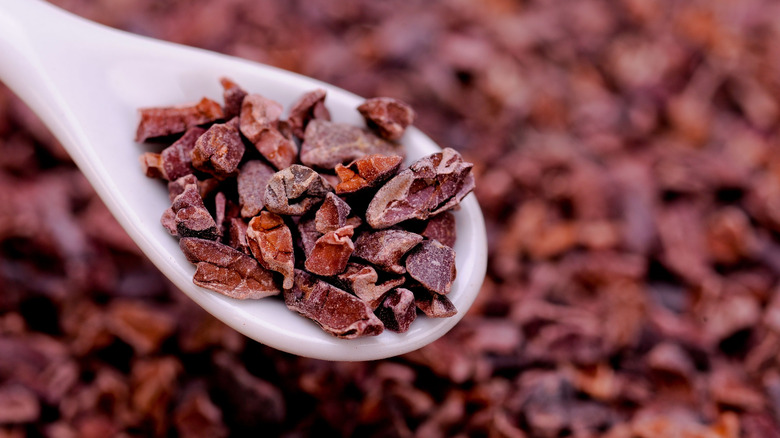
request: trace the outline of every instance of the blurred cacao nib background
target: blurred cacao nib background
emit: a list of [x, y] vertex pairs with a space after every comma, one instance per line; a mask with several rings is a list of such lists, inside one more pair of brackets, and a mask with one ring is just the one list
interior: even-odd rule
[[0, 437], [220, 436], [543, 437], [780, 437], [780, 125], [780, 4], [767, 0], [605, 0], [289, 1], [164, 1], [54, 0], [56, 4], [92, 20], [137, 33], [235, 55], [309, 75], [365, 96], [389, 96], [408, 101], [418, 113], [418, 126], [442, 146], [454, 147], [475, 164], [477, 195], [486, 217], [490, 243], [488, 276], [476, 304], [450, 335], [416, 352], [376, 363], [332, 363], [291, 356], [250, 341], [213, 319], [168, 283], [124, 234], [61, 147], [34, 115], [4, 87], [0, 87]]

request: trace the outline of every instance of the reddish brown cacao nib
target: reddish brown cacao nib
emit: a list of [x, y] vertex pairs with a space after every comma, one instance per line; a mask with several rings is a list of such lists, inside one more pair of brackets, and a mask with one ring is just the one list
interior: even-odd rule
[[209, 123], [223, 118], [224, 116], [221, 106], [216, 102], [207, 98], [204, 98], [195, 105], [167, 107], [145, 108], [139, 110], [141, 119], [136, 132], [135, 141], [142, 142], [150, 138], [158, 137], [181, 133], [192, 127]]
[[295, 270], [295, 282], [293, 288], [284, 292], [285, 303], [291, 309], [313, 320], [327, 332], [335, 336], [348, 339], [364, 336], [374, 336], [380, 334], [384, 328], [383, 324], [374, 314], [367, 304], [358, 298], [321, 280], [301, 270]]
[[351, 210], [350, 206], [344, 201], [333, 193], [328, 192], [322, 204], [317, 211], [315, 215], [315, 227], [318, 232], [324, 234], [335, 230], [345, 226]]
[[224, 117], [227, 121], [240, 115], [243, 101], [248, 93], [231, 79], [224, 77], [219, 79], [223, 89], [223, 99], [224, 103], [223, 107]]
[[[176, 227], [177, 235], [183, 237], [195, 237], [213, 240], [217, 239], [219, 232], [215, 221], [211, 214], [206, 208], [200, 195], [196, 184], [189, 184], [185, 186], [184, 191], [175, 198], [170, 209], [173, 214], [174, 222]], [[163, 215], [163, 221], [168, 221], [171, 214]]]
[[403, 157], [394, 155], [388, 156], [376, 154], [372, 154], [359, 158], [348, 165], [337, 164], [335, 169], [340, 181], [335, 187], [336, 193], [341, 194], [355, 193], [364, 189], [375, 187], [395, 175], [403, 162]]
[[281, 273], [284, 277], [283, 288], [288, 289], [292, 287], [293, 283], [294, 256], [292, 235], [290, 230], [281, 216], [267, 211], [263, 211], [249, 222], [246, 232], [246, 236], [252, 255], [267, 269]]
[[336, 230], [328, 232], [318, 238], [310, 252], [307, 255], [305, 263], [306, 270], [314, 274], [324, 276], [334, 276], [343, 272], [346, 267], [347, 263], [355, 248], [355, 246], [351, 239], [354, 231], [350, 225]]
[[374, 310], [379, 306], [388, 292], [394, 288], [402, 285], [405, 281], [404, 277], [398, 276], [389, 276], [380, 282], [378, 273], [372, 266], [359, 263], [349, 262], [342, 273], [338, 274], [337, 278], [340, 284], [367, 303]]
[[179, 245], [187, 259], [197, 267], [193, 280], [196, 285], [213, 290], [229, 297], [239, 299], [256, 299], [279, 294], [280, 290], [276, 284], [270, 271], [266, 270], [252, 257], [228, 246], [215, 241], [193, 238], [182, 238]]
[[400, 264], [400, 260], [406, 253], [423, 240], [423, 237], [417, 234], [402, 230], [396, 229], [367, 232], [362, 233], [356, 240], [356, 248], [354, 256], [364, 260], [386, 271], [398, 274], [405, 274], [406, 268]]
[[455, 253], [453, 249], [434, 240], [426, 240], [419, 244], [414, 249], [410, 251], [405, 263], [408, 275], [418, 282], [428, 290], [444, 295], [449, 293], [456, 276]]
[[283, 135], [278, 129], [280, 116], [282, 112], [282, 107], [279, 103], [257, 94], [250, 94], [244, 98], [241, 109], [240, 124], [241, 133], [248, 139], [265, 158], [279, 170], [286, 169], [295, 162], [298, 151], [296, 144], [289, 138]]
[[214, 124], [198, 138], [191, 153], [193, 167], [199, 170], [210, 174], [220, 180], [236, 175], [238, 166], [245, 151], [244, 145], [236, 128], [233, 123]]
[[383, 138], [394, 141], [399, 140], [403, 135], [406, 128], [414, 122], [415, 114], [413, 110], [408, 104], [396, 99], [385, 97], [378, 97], [367, 100], [358, 107], [358, 111], [364, 116], [369, 127], [378, 133]]
[[291, 106], [287, 122], [293, 134], [300, 138], [304, 138], [304, 131], [309, 121], [313, 119], [317, 119], [329, 121], [331, 120], [330, 114], [324, 103], [326, 96], [326, 91], [322, 89], [318, 89], [304, 94], [298, 101]]
[[349, 163], [364, 156], [373, 154], [392, 155], [404, 155], [401, 146], [382, 139], [364, 129], [352, 125], [315, 119], [310, 122], [306, 129], [300, 155], [301, 162], [309, 167], [327, 169], [333, 169], [339, 164]]
[[403, 288], [397, 288], [390, 292], [375, 312], [377, 316], [383, 323], [386, 329], [394, 332], [401, 333], [407, 332], [416, 318], [417, 314], [414, 294], [410, 290]]
[[453, 149], [447, 148], [440, 152], [420, 159], [382, 186], [371, 201], [366, 212], [366, 221], [374, 228], [385, 228], [409, 219], [425, 219], [454, 207], [474, 188], [474, 179], [471, 173], [472, 164], [463, 161], [459, 153]]

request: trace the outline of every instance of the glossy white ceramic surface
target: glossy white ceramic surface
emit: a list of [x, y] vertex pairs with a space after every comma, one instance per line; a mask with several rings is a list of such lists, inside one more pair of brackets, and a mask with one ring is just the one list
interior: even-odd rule
[[[456, 212], [458, 240], [456, 245], [458, 277], [449, 296], [459, 311], [457, 316], [444, 319], [418, 318], [407, 333], [397, 334], [387, 331], [379, 336], [352, 340], [337, 339], [325, 333], [312, 322], [287, 309], [280, 299], [270, 298], [254, 301], [237, 301], [195, 286], [191, 280], [195, 268], [181, 254], [177, 242], [160, 226], [159, 217], [169, 205], [165, 184], [142, 175], [138, 155], [152, 147], [133, 142], [138, 117], [137, 108], [187, 103], [206, 96], [222, 102], [218, 77], [228, 76], [251, 92], [257, 92], [288, 106], [304, 92], [320, 87], [328, 91], [326, 103], [335, 121], [364, 124], [355, 108], [363, 101], [360, 97], [330, 85], [286, 71], [215, 53], [129, 34], [87, 21], [38, 0], [0, 0], [0, 78], [36, 112], [61, 142], [122, 226], [154, 264], [179, 288], [202, 307], [233, 328], [262, 343], [293, 354], [329, 360], [372, 360], [402, 354], [419, 348], [442, 336], [459, 321], [474, 301], [483, 281], [486, 268], [486, 238], [483, 218], [473, 193], [465, 199], [460, 210]], [[410, 129], [401, 141], [406, 146], [410, 161], [439, 150], [438, 146], [418, 130]]]

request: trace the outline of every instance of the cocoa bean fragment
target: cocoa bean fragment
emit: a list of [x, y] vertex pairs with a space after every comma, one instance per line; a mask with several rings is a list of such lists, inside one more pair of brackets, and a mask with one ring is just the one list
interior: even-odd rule
[[260, 215], [250, 220], [246, 232], [247, 241], [252, 254], [264, 268], [281, 273], [284, 277], [283, 288], [288, 289], [293, 286], [294, 259], [292, 233], [281, 216], [267, 211], [262, 211]]
[[241, 217], [246, 218], [250, 218], [256, 216], [264, 207], [265, 203], [264, 201], [266, 189], [268, 183], [275, 172], [271, 167], [259, 160], [252, 160], [246, 162], [241, 168], [237, 180], [237, 187], [239, 199], [239, 203], [241, 206]]
[[192, 164], [191, 151], [195, 146], [196, 140], [206, 131], [199, 127], [191, 127], [175, 142], [166, 148], [159, 154], [148, 152], [142, 155], [141, 159], [145, 174], [149, 177], [156, 178], [160, 178], [172, 181], [187, 175], [192, 174], [193, 170]]
[[342, 273], [346, 267], [349, 259], [355, 249], [355, 245], [351, 239], [354, 231], [350, 225], [345, 227], [326, 233], [316, 241], [311, 251], [307, 256], [305, 266], [308, 271], [314, 274], [324, 276], [333, 276]]
[[295, 270], [295, 280], [294, 287], [284, 292], [285, 303], [291, 309], [314, 321], [327, 332], [340, 338], [351, 339], [363, 336], [374, 336], [380, 334], [384, 329], [382, 322], [377, 318], [367, 304], [358, 298], [321, 280], [302, 270]]
[[224, 103], [223, 108], [224, 118], [229, 120], [240, 115], [243, 101], [248, 93], [236, 83], [230, 79], [225, 77], [220, 78], [220, 82], [223, 88], [223, 99]]
[[[176, 196], [170, 209], [173, 214], [176, 227], [177, 235], [183, 237], [195, 237], [212, 240], [216, 240], [219, 234], [216, 223], [210, 212], [206, 208], [195, 184], [188, 184], [182, 193]], [[163, 221], [170, 221], [170, 213], [163, 214]]]
[[147, 108], [143, 108], [139, 110], [141, 118], [136, 132], [135, 141], [142, 142], [150, 138], [165, 136], [184, 132], [189, 128], [209, 123], [223, 118], [224, 114], [220, 105], [211, 99], [203, 98], [197, 104], [180, 106]]
[[442, 318], [454, 316], [458, 312], [454, 305], [446, 296], [420, 288], [414, 290], [415, 302], [416, 306], [426, 315], [433, 318]]
[[287, 121], [293, 134], [299, 138], [303, 138], [306, 126], [310, 120], [315, 119], [330, 121], [331, 119], [329, 112], [324, 104], [326, 96], [326, 91], [322, 89], [318, 89], [305, 93], [298, 101], [291, 106]]
[[266, 208], [271, 212], [288, 215], [302, 215], [317, 204], [332, 190], [329, 184], [315, 171], [307, 167], [299, 165], [293, 165], [274, 174], [267, 185], [264, 199]]
[[345, 226], [351, 210], [350, 206], [345, 201], [329, 191], [326, 195], [325, 199], [315, 215], [315, 226], [318, 232], [324, 234], [335, 230]]
[[228, 246], [217, 242], [202, 239], [185, 237], [180, 240], [180, 246], [187, 259], [197, 267], [193, 280], [196, 285], [213, 290], [231, 298], [242, 299], [257, 299], [279, 294], [280, 289], [275, 282], [271, 272], [265, 269], [252, 257]]
[[382, 139], [364, 129], [347, 124], [315, 119], [310, 122], [306, 129], [300, 155], [301, 162], [309, 167], [327, 169], [333, 169], [339, 164], [349, 163], [364, 156], [374, 154], [403, 156], [402, 147]]
[[410, 276], [428, 290], [443, 295], [449, 294], [456, 276], [455, 255], [455, 251], [451, 248], [440, 243], [434, 240], [426, 240], [419, 244], [414, 249], [410, 251], [405, 263], [407, 272]]
[[214, 124], [196, 140], [195, 147], [191, 150], [192, 164], [194, 168], [212, 175], [221, 180], [237, 175], [238, 166], [245, 151], [245, 147], [236, 128], [234, 123]]
[[377, 272], [372, 266], [358, 263], [348, 263], [344, 271], [337, 276], [340, 283], [346, 288], [368, 304], [372, 309], [376, 310], [382, 302], [388, 292], [404, 283], [404, 278], [399, 276], [391, 276], [382, 282], [379, 281], [379, 276]]
[[358, 111], [364, 116], [369, 127], [379, 134], [383, 138], [393, 141], [399, 140], [403, 135], [406, 128], [414, 122], [415, 117], [415, 113], [409, 105], [397, 99], [386, 97], [378, 97], [367, 100], [358, 107]]
[[390, 229], [363, 233], [356, 239], [354, 256], [364, 260], [386, 271], [398, 274], [405, 274], [406, 268], [400, 264], [401, 258], [410, 250], [423, 240], [422, 236], [407, 231], [396, 229]]
[[286, 169], [295, 162], [298, 151], [295, 143], [279, 131], [279, 117], [282, 112], [282, 107], [279, 103], [257, 94], [249, 94], [244, 98], [241, 109], [240, 124], [241, 132], [271, 164], [280, 170]]
[[456, 240], [456, 228], [455, 217], [451, 212], [447, 211], [439, 214], [430, 218], [426, 224], [424, 229], [421, 233], [422, 236], [429, 239], [437, 241], [449, 247], [454, 247]]
[[362, 191], [363, 189], [375, 187], [384, 182], [396, 174], [403, 161], [403, 157], [395, 155], [388, 156], [376, 154], [372, 154], [359, 158], [348, 165], [337, 164], [335, 169], [340, 181], [335, 187], [337, 194], [348, 194]]
[[415, 296], [410, 290], [402, 288], [397, 288], [388, 294], [385, 299], [375, 312], [378, 317], [383, 323], [388, 330], [399, 333], [403, 333], [407, 331], [416, 318], [416, 311]]
[[453, 208], [474, 188], [474, 178], [471, 172], [472, 164], [465, 162], [457, 151], [446, 147], [442, 152], [425, 157], [412, 164], [409, 169], [404, 170], [381, 187], [369, 204], [366, 214], [366, 220], [370, 226], [377, 229], [386, 228], [408, 219], [424, 219]]

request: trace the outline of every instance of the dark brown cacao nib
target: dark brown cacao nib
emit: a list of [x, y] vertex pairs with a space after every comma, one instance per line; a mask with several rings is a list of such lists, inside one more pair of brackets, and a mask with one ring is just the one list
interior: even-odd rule
[[229, 120], [240, 115], [243, 100], [248, 93], [236, 83], [228, 78], [224, 77], [219, 79], [223, 89], [223, 102], [224, 100], [223, 110], [225, 119]]
[[302, 270], [295, 270], [295, 283], [292, 289], [284, 291], [285, 304], [291, 309], [312, 320], [322, 327], [325, 331], [337, 337], [349, 339], [365, 336], [374, 336], [380, 334], [384, 329], [382, 322], [376, 317], [371, 309], [360, 299], [344, 291], [333, 286]]
[[471, 173], [472, 164], [465, 162], [457, 151], [446, 147], [442, 152], [425, 157], [412, 164], [409, 169], [404, 170], [380, 188], [370, 203], [366, 212], [366, 219], [370, 226], [377, 229], [385, 228], [409, 219], [424, 219], [454, 207], [474, 188], [474, 179]]
[[428, 290], [444, 295], [448, 294], [456, 277], [455, 252], [452, 248], [446, 246], [435, 240], [426, 240], [421, 243], [411, 250], [406, 259], [406, 269], [409, 276], [410, 276]]
[[395, 155], [388, 156], [376, 154], [372, 154], [359, 158], [346, 166], [340, 164], [336, 165], [335, 169], [340, 181], [335, 187], [338, 194], [343, 194], [354, 193], [369, 188], [375, 187], [395, 175], [403, 162], [403, 157]]
[[375, 313], [388, 330], [399, 333], [407, 332], [417, 315], [417, 307], [415, 303], [415, 296], [410, 290], [403, 288], [397, 288], [390, 292], [378, 308], [376, 309]]
[[446, 296], [420, 288], [416, 288], [414, 291], [416, 306], [426, 315], [433, 318], [442, 318], [454, 316], [458, 312], [454, 305]]
[[291, 107], [287, 121], [293, 134], [300, 138], [304, 138], [304, 131], [309, 121], [313, 119], [330, 120], [330, 114], [324, 104], [326, 96], [326, 91], [322, 89], [317, 89], [306, 93], [295, 103]]
[[179, 245], [189, 261], [197, 266], [193, 281], [196, 285], [213, 290], [229, 297], [239, 299], [257, 299], [279, 294], [280, 289], [274, 280], [272, 273], [264, 268], [252, 257], [226, 245], [214, 241], [194, 238], [182, 238]]
[[[177, 234], [182, 237], [196, 237], [205, 239], [216, 240], [220, 232], [214, 219], [206, 208], [195, 184], [188, 184], [184, 189], [184, 191], [175, 198], [170, 209], [173, 213]], [[163, 219], [169, 218], [170, 214], [166, 214]]]
[[203, 128], [197, 127], [192, 127], [187, 130], [182, 137], [161, 152], [162, 166], [162, 177], [167, 180], [172, 181], [192, 173], [193, 171], [191, 152], [195, 146], [197, 140], [202, 134], [206, 132]]
[[448, 211], [437, 214], [430, 218], [426, 224], [424, 230], [420, 233], [424, 237], [432, 240], [436, 240], [445, 245], [452, 248], [454, 247], [456, 240], [456, 223], [454, 214]]
[[379, 276], [376, 270], [372, 266], [363, 264], [350, 262], [342, 273], [337, 276], [339, 283], [368, 304], [372, 309], [376, 309], [384, 299], [387, 293], [404, 283], [404, 277], [398, 276], [392, 276], [379, 283]]
[[355, 243], [356, 248], [354, 256], [364, 260], [384, 270], [398, 274], [403, 274], [407, 271], [400, 263], [401, 258], [410, 250], [423, 240], [423, 237], [417, 234], [398, 229], [392, 229], [388, 230], [372, 231], [360, 234]]
[[210, 174], [220, 180], [237, 175], [238, 166], [245, 151], [245, 147], [238, 131], [233, 123], [213, 124], [209, 129], [198, 138], [191, 153], [193, 167], [199, 170]]
[[184, 106], [145, 108], [139, 110], [141, 118], [136, 134], [135, 141], [142, 142], [150, 138], [158, 137], [181, 133], [190, 128], [215, 121], [224, 117], [222, 109], [218, 103], [207, 98], [203, 98], [197, 104]]
[[392, 155], [398, 155], [403, 156], [403, 148], [399, 145], [391, 143], [376, 136], [367, 130], [348, 124], [331, 122], [323, 120], [311, 120], [306, 129], [300, 155], [301, 162], [309, 167], [327, 169], [333, 169], [339, 164], [349, 163], [364, 156], [373, 154]]
[[281, 216], [267, 211], [262, 211], [260, 215], [250, 220], [246, 231], [246, 235], [251, 252], [261, 265], [267, 269], [281, 273], [284, 277], [283, 289], [288, 289], [292, 287], [293, 283], [294, 256], [292, 235], [290, 229], [285, 223]]
[[406, 128], [414, 122], [415, 117], [415, 113], [409, 105], [397, 99], [386, 97], [378, 97], [367, 100], [358, 107], [358, 111], [364, 116], [368, 125], [382, 137], [389, 140], [395, 141], [400, 139], [403, 135]]
[[267, 185], [271, 178], [275, 172], [271, 167], [259, 160], [251, 160], [242, 165], [237, 180], [237, 187], [239, 199], [239, 203], [241, 206], [241, 217], [246, 218], [250, 218], [258, 215], [265, 205], [264, 200]]
[[302, 215], [310, 209], [321, 202], [328, 192], [332, 191], [330, 185], [315, 171], [307, 167], [299, 165], [293, 165], [274, 174], [267, 185], [264, 199], [266, 208], [275, 213], [289, 215]]

